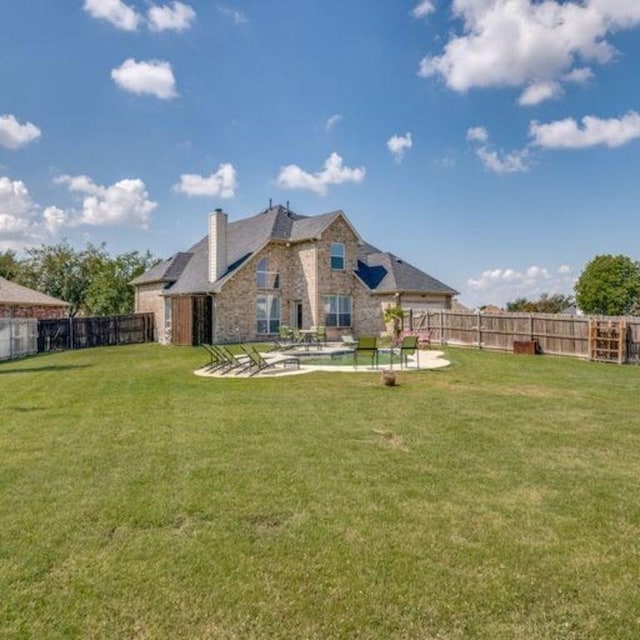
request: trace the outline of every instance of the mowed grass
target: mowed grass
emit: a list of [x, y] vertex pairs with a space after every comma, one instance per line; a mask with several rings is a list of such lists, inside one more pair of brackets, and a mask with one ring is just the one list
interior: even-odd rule
[[274, 379], [205, 380], [191, 373], [207, 356], [197, 349], [144, 345], [59, 353], [0, 364], [0, 638], [440, 639], [631, 639], [640, 637], [640, 368], [561, 359], [448, 349], [451, 367], [436, 371], [398, 373], [399, 387], [382, 387], [377, 374], [318, 373]]

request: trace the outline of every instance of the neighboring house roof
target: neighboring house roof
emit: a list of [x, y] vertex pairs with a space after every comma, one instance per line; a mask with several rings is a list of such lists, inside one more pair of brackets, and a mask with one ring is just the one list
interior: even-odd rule
[[453, 299], [451, 303], [451, 311], [458, 313], [470, 313], [471, 311], [470, 309], [461, 303], [456, 299]]
[[0, 305], [8, 305], [12, 306], [16, 305], [35, 306], [50, 306], [61, 307], [70, 306], [70, 303], [58, 299], [10, 281], [0, 276]]
[[402, 291], [457, 294], [455, 290], [389, 253], [385, 253], [362, 241], [344, 213], [339, 210], [315, 216], [302, 216], [278, 204], [252, 217], [230, 222], [227, 227], [227, 271], [216, 283], [208, 282], [208, 235], [203, 238], [184, 253], [179, 253], [162, 262], [132, 281], [133, 284], [165, 283], [165, 293], [173, 295], [216, 292], [227, 278], [252, 255], [269, 242], [302, 242], [318, 238], [336, 219], [342, 218], [362, 244], [356, 274], [370, 290], [383, 293]]

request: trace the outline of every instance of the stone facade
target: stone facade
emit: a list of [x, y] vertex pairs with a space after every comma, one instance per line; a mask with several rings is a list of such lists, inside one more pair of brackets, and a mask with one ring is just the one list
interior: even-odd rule
[[137, 286], [135, 290], [135, 310], [139, 313], [154, 313], [154, 334], [159, 342], [164, 343], [170, 343], [170, 337], [171, 328], [170, 323], [165, 316], [165, 297], [162, 295], [164, 286], [160, 283], [153, 283]]
[[[280, 298], [280, 323], [294, 327], [297, 323], [297, 305], [301, 305], [303, 328], [324, 324], [323, 296], [340, 294], [354, 297], [355, 291], [362, 288], [353, 274], [357, 264], [358, 238], [346, 222], [339, 218], [317, 240], [298, 243], [271, 243], [251, 257], [225, 284], [221, 292], [214, 296], [214, 341], [259, 340], [267, 336], [257, 333], [256, 303], [258, 295], [274, 295]], [[264, 257], [268, 261], [270, 271], [278, 273], [279, 288], [258, 288], [257, 265]], [[343, 243], [345, 247], [345, 267], [340, 270], [331, 269], [330, 256], [330, 245], [335, 242]], [[328, 329], [328, 338], [337, 337], [352, 330], [351, 328]]]
[[[278, 298], [280, 307], [279, 324], [308, 329], [313, 326], [326, 326], [327, 340], [340, 340], [342, 335], [378, 335], [385, 330], [383, 311], [385, 307], [396, 304], [400, 299], [392, 293], [373, 292], [356, 274], [361, 247], [361, 240], [346, 218], [340, 214], [315, 235], [309, 234], [302, 240], [271, 239], [251, 254], [249, 258], [216, 284], [217, 291], [206, 291], [206, 282], [199, 285], [198, 292], [178, 298], [164, 295], [165, 280], [136, 284], [136, 311], [154, 313], [156, 334], [160, 342], [171, 343], [171, 317], [175, 324], [174, 343], [189, 344], [189, 337], [181, 342], [177, 330], [183, 321], [204, 325], [195, 305], [190, 307], [192, 297], [209, 295], [211, 299], [211, 340], [216, 343], [267, 340], [274, 334], [258, 330], [258, 297]], [[347, 327], [329, 327], [325, 318], [325, 296], [338, 296], [351, 298], [351, 325]], [[409, 296], [403, 294], [402, 304], [438, 305], [445, 309], [450, 302], [451, 293]], [[331, 247], [334, 242], [344, 246], [344, 260], [343, 269], [331, 264]]]

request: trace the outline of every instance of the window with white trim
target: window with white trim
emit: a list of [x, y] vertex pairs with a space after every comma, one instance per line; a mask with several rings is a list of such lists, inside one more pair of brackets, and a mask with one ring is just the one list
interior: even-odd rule
[[336, 270], [344, 270], [345, 266], [345, 245], [342, 243], [330, 243], [330, 263], [331, 269]]
[[265, 335], [270, 334], [278, 334], [280, 325], [280, 297], [277, 295], [258, 295], [256, 307], [257, 323], [257, 333]]
[[352, 323], [352, 297], [343, 295], [330, 295], [323, 297], [324, 307], [324, 322], [325, 326], [342, 328], [351, 327]]

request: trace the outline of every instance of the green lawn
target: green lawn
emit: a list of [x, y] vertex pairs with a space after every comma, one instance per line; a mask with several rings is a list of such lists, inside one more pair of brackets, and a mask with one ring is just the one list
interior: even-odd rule
[[398, 373], [399, 387], [382, 387], [377, 374], [318, 373], [274, 379], [202, 379], [190, 373], [207, 359], [203, 350], [146, 345], [52, 354], [0, 365], [0, 638], [335, 639], [634, 639], [640, 637], [640, 367], [597, 364], [573, 360], [448, 349], [452, 366], [442, 370]]

